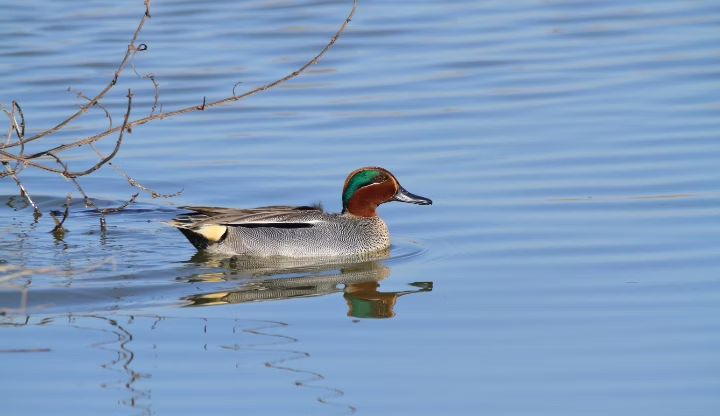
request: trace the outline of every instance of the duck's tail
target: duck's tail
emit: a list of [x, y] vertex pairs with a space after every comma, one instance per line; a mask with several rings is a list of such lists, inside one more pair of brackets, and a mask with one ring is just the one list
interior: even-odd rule
[[176, 218], [169, 221], [161, 221], [161, 223], [177, 228], [189, 241], [195, 247], [199, 250], [205, 250], [211, 246], [220, 243], [227, 238], [228, 231], [228, 227], [223, 225], [209, 224], [196, 227], [193, 226], [193, 221], [186, 218]]

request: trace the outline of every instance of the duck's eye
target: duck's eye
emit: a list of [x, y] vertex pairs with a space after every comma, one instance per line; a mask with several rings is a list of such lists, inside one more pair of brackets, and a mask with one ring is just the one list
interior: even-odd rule
[[377, 183], [384, 182], [387, 180], [388, 180], [388, 176], [384, 174], [378, 174], [375, 179]]

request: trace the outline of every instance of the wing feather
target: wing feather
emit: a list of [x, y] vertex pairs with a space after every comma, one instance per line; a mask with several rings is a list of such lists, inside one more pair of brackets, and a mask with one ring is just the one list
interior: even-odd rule
[[287, 228], [304, 228], [311, 227], [320, 220], [314, 219], [312, 213], [323, 213], [322, 207], [317, 204], [312, 206], [270, 206], [247, 209], [199, 206], [186, 206], [180, 208], [189, 210], [193, 212], [182, 215], [172, 221], [171, 225], [187, 228], [193, 228], [211, 225], [219, 225], [254, 228], [264, 227]]

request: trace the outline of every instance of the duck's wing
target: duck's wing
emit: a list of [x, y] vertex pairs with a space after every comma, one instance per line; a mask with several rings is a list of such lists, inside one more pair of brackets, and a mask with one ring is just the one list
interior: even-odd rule
[[183, 228], [194, 228], [209, 225], [215, 225], [245, 227], [266, 227], [299, 228], [310, 227], [325, 215], [320, 205], [312, 206], [272, 206], [244, 209], [218, 207], [192, 206], [180, 207], [194, 212], [181, 215], [167, 224]]

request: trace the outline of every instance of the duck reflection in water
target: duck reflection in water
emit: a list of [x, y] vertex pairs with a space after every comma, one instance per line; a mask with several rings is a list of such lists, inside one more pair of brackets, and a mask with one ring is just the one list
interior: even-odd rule
[[274, 258], [238, 256], [230, 258], [219, 258], [199, 251], [189, 262], [208, 267], [220, 267], [225, 270], [195, 275], [180, 279], [190, 282], [222, 282], [237, 281], [239, 285], [229, 290], [212, 292], [189, 296], [183, 299], [189, 302], [187, 306], [204, 306], [288, 299], [304, 297], [318, 296], [342, 292], [348, 308], [347, 316], [359, 318], [389, 318], [395, 316], [394, 307], [399, 296], [415, 293], [432, 291], [432, 282], [422, 282], [410, 283], [413, 289], [402, 291], [381, 292], [379, 282], [390, 275], [391, 268], [377, 261], [390, 257], [388, 249], [376, 253], [350, 257], [323, 259]]

